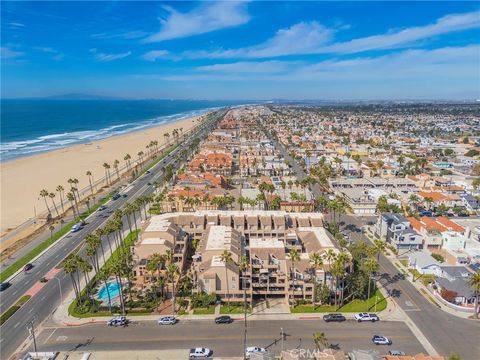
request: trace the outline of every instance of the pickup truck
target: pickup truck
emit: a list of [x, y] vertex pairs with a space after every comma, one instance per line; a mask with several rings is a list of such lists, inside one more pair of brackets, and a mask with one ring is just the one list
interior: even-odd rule
[[354, 318], [359, 322], [368, 321], [375, 322], [380, 320], [378, 316], [376, 314], [368, 313], [357, 313], [359, 314], [355, 314]]
[[211, 355], [212, 351], [210, 349], [206, 348], [193, 348], [190, 350], [189, 357], [191, 359], [202, 358], [206, 358]]

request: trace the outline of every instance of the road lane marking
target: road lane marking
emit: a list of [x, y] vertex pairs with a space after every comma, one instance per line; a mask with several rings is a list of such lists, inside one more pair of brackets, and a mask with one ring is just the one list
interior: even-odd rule
[[44, 344], [46, 344], [56, 331], [58, 329], [54, 329], [51, 333], [45, 340], [43, 343]]

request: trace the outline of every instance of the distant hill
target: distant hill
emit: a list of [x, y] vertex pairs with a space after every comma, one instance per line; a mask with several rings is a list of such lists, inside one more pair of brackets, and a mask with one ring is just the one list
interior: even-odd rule
[[122, 98], [118, 97], [114, 97], [97, 95], [87, 94], [75, 93], [72, 93], [68, 94], [56, 95], [44, 97], [39, 97], [36, 99], [53, 100], [122, 100]]

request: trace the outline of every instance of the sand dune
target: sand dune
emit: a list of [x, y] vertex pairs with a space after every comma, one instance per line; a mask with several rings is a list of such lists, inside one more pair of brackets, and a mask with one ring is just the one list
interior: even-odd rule
[[[10, 228], [16, 227], [25, 221], [34, 217], [34, 211], [38, 214], [46, 210], [44, 200], [38, 195], [42, 188], [54, 193], [57, 186], [62, 185], [65, 189], [69, 189], [68, 178], [75, 178], [79, 179], [78, 189], [89, 186], [87, 171], [91, 171], [95, 180], [105, 176], [105, 171], [102, 165], [106, 162], [111, 165], [116, 158], [120, 161], [120, 168], [126, 163], [123, 159], [128, 152], [134, 160], [140, 150], [146, 152], [145, 146], [152, 140], [157, 140], [160, 147], [165, 141], [163, 134], [167, 132], [172, 133], [173, 129], [182, 127], [184, 132], [195, 126], [197, 117], [181, 120], [153, 128], [145, 129], [141, 131], [62, 149], [0, 164], [0, 173], [1, 183], [0, 200], [1, 206], [0, 229], [2, 234]], [[56, 199], [59, 199], [58, 192]]]

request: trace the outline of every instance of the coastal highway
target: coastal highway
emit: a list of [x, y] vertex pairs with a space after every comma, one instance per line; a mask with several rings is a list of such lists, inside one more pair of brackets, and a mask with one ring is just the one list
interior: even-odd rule
[[[244, 321], [218, 325], [211, 320], [182, 320], [174, 326], [158, 326], [155, 321], [135, 322], [135, 318], [131, 317], [132, 323], [124, 328], [111, 328], [102, 323], [72, 328], [45, 328], [37, 337], [37, 345], [40, 351], [97, 351], [146, 350], [189, 349], [193, 347], [207, 347], [213, 350], [215, 356], [241, 357], [243, 351]], [[257, 346], [264, 347], [279, 356], [281, 349], [281, 327], [285, 334], [284, 349], [315, 349], [312, 336], [314, 332], [324, 332], [329, 343], [338, 346], [341, 350], [366, 349], [374, 348], [383, 354], [392, 349], [401, 350], [408, 354], [414, 354], [425, 351], [423, 347], [403, 322], [382, 321], [375, 323], [360, 323], [350, 320], [343, 323], [327, 323], [317, 318], [310, 320], [281, 320], [269, 319], [267, 314], [265, 320], [253, 320], [247, 322], [247, 346]], [[376, 334], [387, 336], [392, 340], [393, 344], [389, 346], [374, 346], [371, 339]]]
[[[454, 352], [459, 354], [462, 359], [471, 360], [478, 359], [480, 352], [480, 345], [478, 341], [480, 329], [480, 324], [474, 321], [454, 316], [438, 308], [421, 294], [408, 280], [402, 278], [403, 274], [384, 256], [380, 255], [381, 279], [380, 283], [388, 290], [395, 289], [400, 291], [393, 299], [398, 306], [403, 309], [410, 319], [428, 340], [440, 355], [448, 355]], [[350, 240], [355, 241], [364, 241], [368, 243], [371, 241], [361, 232], [361, 227], [369, 221], [376, 221], [376, 218], [368, 218], [349, 215], [343, 215], [340, 220], [340, 224], [344, 230], [350, 231]], [[292, 158], [281, 144], [273, 140], [275, 146], [290, 163], [297, 176], [301, 179], [307, 176], [296, 160]], [[318, 185], [314, 185], [311, 190], [316, 197], [323, 196]]]
[[[85, 236], [103, 225], [113, 213], [117, 209], [121, 208], [126, 202], [132, 201], [139, 196], [152, 193], [155, 189], [147, 183], [163, 180], [163, 168], [170, 164], [176, 169], [183, 163], [177, 159], [179, 155], [184, 149], [190, 152], [195, 138], [201, 138], [210, 132], [215, 121], [224, 115], [226, 111], [218, 111], [209, 118], [195, 134], [191, 134], [169, 155], [151, 169], [150, 174], [145, 174], [132, 183], [126, 197], [121, 197], [114, 201], [110, 201], [104, 213], [98, 212], [89, 218], [86, 225], [77, 233], [71, 234], [60, 240], [48, 251], [33, 263], [34, 267], [27, 273], [22, 273], [12, 279], [10, 287], [1, 293], [0, 308], [2, 313], [12, 305], [44, 276], [83, 242]], [[27, 337], [26, 323], [34, 318], [37, 325], [43, 321], [60, 304], [60, 294], [59, 281], [64, 296], [71, 291], [71, 279], [61, 270], [56, 276], [57, 280], [53, 279], [47, 282], [44, 287], [0, 327], [1, 336], [0, 343], [2, 358], [8, 358]], [[103, 238], [104, 247], [108, 248], [107, 237]], [[124, 230], [128, 229], [127, 222], [124, 220]]]

